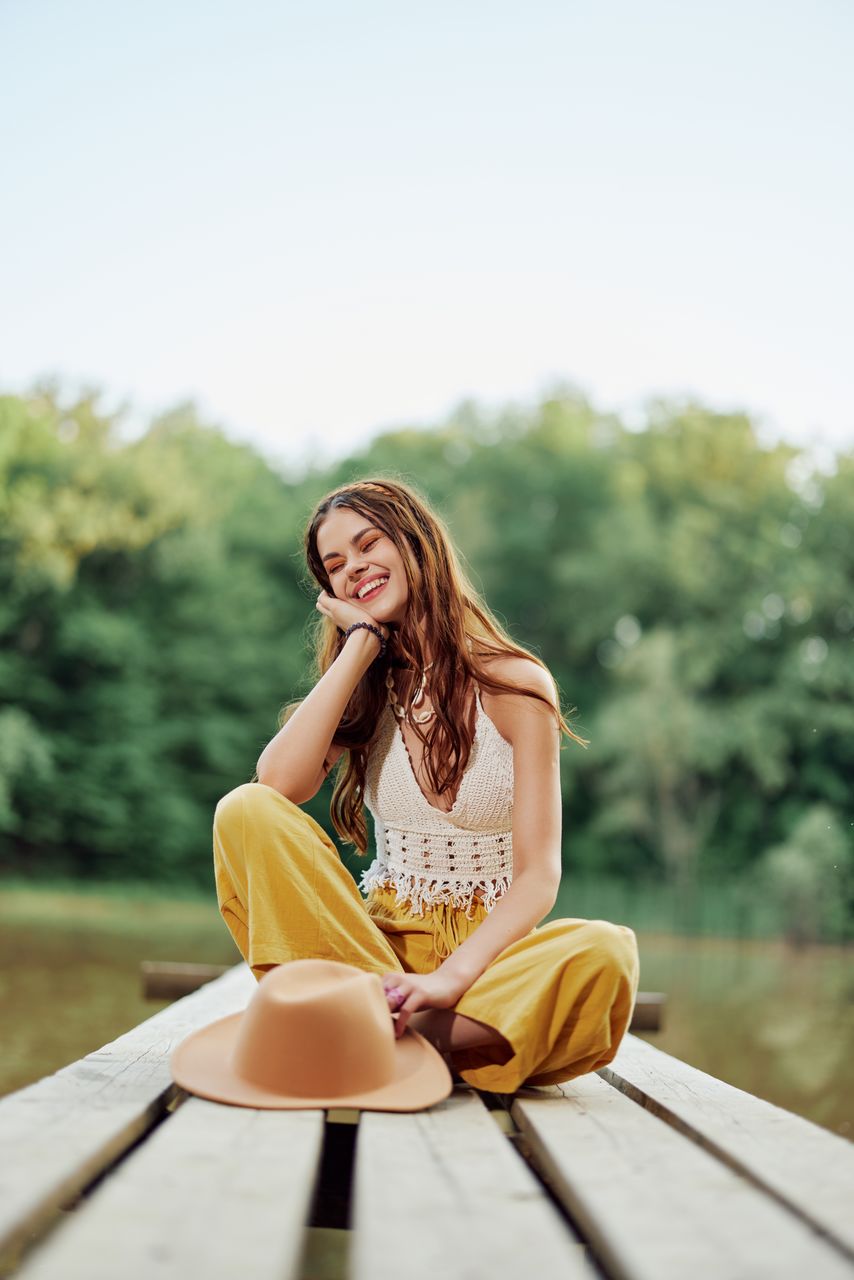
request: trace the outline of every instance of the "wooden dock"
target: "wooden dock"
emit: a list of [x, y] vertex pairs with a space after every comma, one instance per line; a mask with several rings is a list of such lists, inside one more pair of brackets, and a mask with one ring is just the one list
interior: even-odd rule
[[26, 1280], [321, 1280], [529, 1280], [603, 1280], [833, 1280], [854, 1277], [854, 1147], [843, 1138], [682, 1063], [629, 1033], [612, 1065], [561, 1086], [522, 1089], [512, 1096], [482, 1094], [460, 1084], [446, 1101], [426, 1111], [404, 1114], [341, 1111], [259, 1111], [220, 1105], [187, 1095], [170, 1081], [169, 1052], [189, 1031], [245, 1006], [256, 984], [242, 963], [168, 1007], [114, 1042], [0, 1102], [0, 1276]]

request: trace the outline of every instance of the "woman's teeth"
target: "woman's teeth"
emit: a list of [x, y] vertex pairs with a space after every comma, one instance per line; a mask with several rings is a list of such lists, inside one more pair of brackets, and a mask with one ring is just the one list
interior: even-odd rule
[[389, 577], [385, 577], [376, 581], [376, 586], [369, 586], [367, 590], [358, 594], [357, 598], [361, 601], [371, 597], [379, 592], [387, 583]]

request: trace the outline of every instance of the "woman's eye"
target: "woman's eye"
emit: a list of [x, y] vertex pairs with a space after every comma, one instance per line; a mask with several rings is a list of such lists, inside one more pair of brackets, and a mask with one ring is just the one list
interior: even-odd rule
[[[372, 548], [380, 539], [381, 535], [377, 535], [364, 543], [361, 549], [363, 554]], [[336, 572], [343, 568], [343, 562], [334, 565], [330, 568], [327, 568], [327, 572], [330, 576]]]

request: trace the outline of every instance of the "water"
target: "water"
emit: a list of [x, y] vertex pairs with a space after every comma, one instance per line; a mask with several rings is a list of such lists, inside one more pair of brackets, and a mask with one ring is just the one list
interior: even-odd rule
[[[642, 990], [667, 992], [663, 1031], [643, 1034], [651, 1043], [729, 1082], [798, 1113], [838, 1133], [854, 1138], [854, 971], [851, 948], [812, 946], [796, 950], [781, 942], [681, 937], [638, 930]], [[142, 998], [139, 965], [143, 959], [230, 963], [240, 959], [212, 901], [167, 901], [153, 896], [104, 895], [7, 889], [0, 904], [0, 1017], [4, 1030], [0, 1062], [0, 1093], [7, 1093], [49, 1073], [116, 1037], [165, 1006]]]
[[147, 1001], [141, 994], [140, 961], [148, 958], [230, 964], [241, 960], [213, 902], [169, 902], [145, 896], [132, 899], [82, 894], [6, 890], [0, 894], [0, 1023], [4, 1029], [0, 1051], [0, 1094], [7, 1093], [91, 1052], [151, 1016], [169, 1002]]
[[854, 1140], [854, 951], [850, 947], [808, 946], [797, 949], [782, 942], [711, 938], [690, 938], [638, 933], [642, 989], [667, 992], [662, 1032], [643, 1036], [658, 1047], [730, 1083], [802, 1115]]

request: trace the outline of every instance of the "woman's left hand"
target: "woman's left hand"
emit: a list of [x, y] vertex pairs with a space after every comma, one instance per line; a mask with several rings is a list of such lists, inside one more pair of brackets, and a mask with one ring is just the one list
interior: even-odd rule
[[458, 983], [443, 974], [440, 968], [430, 974], [402, 973], [390, 973], [383, 975], [382, 980], [391, 1012], [397, 1011], [395, 1035], [398, 1039], [404, 1032], [411, 1015], [419, 1009], [432, 1008], [451, 1008], [463, 995]]

